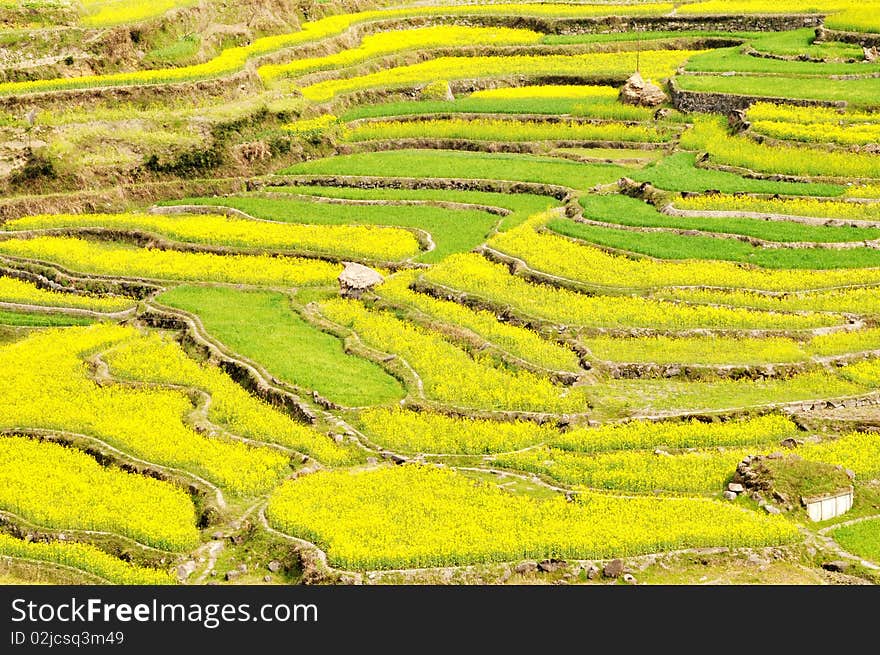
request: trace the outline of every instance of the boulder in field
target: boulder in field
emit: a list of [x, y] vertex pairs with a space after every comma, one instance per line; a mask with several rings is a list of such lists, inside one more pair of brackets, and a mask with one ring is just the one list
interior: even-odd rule
[[522, 575], [533, 572], [537, 569], [537, 563], [533, 561], [528, 560], [517, 564], [515, 568], [515, 572]]
[[350, 262], [346, 262], [344, 269], [338, 278], [341, 294], [345, 297], [357, 299], [366, 291], [384, 282], [383, 276], [376, 271], [368, 267], [358, 263]]
[[619, 578], [625, 572], [625, 566], [623, 560], [619, 559], [614, 559], [606, 564], [603, 570], [604, 577], [611, 578]]
[[620, 90], [619, 98], [621, 102], [627, 104], [653, 107], [662, 104], [668, 100], [666, 93], [657, 85], [644, 80], [640, 73], [636, 72], [628, 78], [626, 82]]
[[566, 566], [566, 562], [562, 560], [554, 559], [548, 559], [540, 562], [537, 566], [538, 570], [545, 572], [554, 572]]

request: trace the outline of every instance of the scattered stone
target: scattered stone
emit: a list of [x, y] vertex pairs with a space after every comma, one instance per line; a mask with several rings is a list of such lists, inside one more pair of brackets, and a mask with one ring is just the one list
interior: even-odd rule
[[743, 485], [739, 483], [732, 482], [728, 484], [728, 491], [738, 494], [742, 493], [746, 490]]
[[780, 452], [774, 452], [766, 456], [768, 460], [769, 459], [777, 460], [778, 459], [783, 459], [784, 455]]
[[268, 563], [267, 567], [269, 571], [273, 573], [277, 573], [281, 570], [282, 566], [281, 561], [273, 560]]
[[231, 570], [226, 572], [225, 577], [225, 581], [229, 581], [233, 580], [239, 576], [240, 576], [241, 572], [238, 570]]
[[614, 559], [606, 564], [603, 570], [604, 577], [611, 578], [617, 578], [623, 575], [625, 566], [623, 560], [619, 559]]
[[854, 480], [856, 476], [855, 472], [853, 470], [849, 469], [844, 469], [845, 474], [849, 477], [850, 480]]
[[770, 504], [766, 504], [762, 507], [768, 514], [772, 514], [776, 515], [781, 514], [781, 510], [775, 506]]
[[242, 564], [237, 567], [240, 572], [243, 573], [247, 572], [248, 569], [247, 564]]
[[619, 96], [620, 101], [626, 104], [639, 105], [654, 107], [667, 101], [668, 97], [664, 91], [657, 85], [644, 80], [638, 71], [628, 78], [626, 82], [621, 89]]
[[176, 573], [179, 581], [183, 582], [191, 575], [195, 572], [197, 566], [195, 561], [190, 560], [179, 565], [176, 569]]
[[752, 552], [747, 558], [746, 563], [753, 566], [763, 566], [769, 563], [767, 560]]
[[655, 449], [653, 454], [657, 456], [671, 456], [670, 453], [662, 449], [658, 448], [659, 449]]
[[640, 563], [633, 567], [631, 567], [641, 572], [645, 571], [653, 565], [657, 563], [657, 555], [649, 555], [639, 559]]
[[735, 500], [738, 496], [738, 494], [728, 490], [727, 490], [722, 493], [724, 499], [729, 500]]
[[778, 491], [773, 490], [773, 496], [774, 500], [784, 505], [788, 505], [790, 502], [786, 495]]
[[537, 569], [543, 572], [549, 573], [554, 572], [566, 566], [566, 562], [564, 560], [552, 559], [547, 559], [549, 560], [544, 560], [537, 564]]
[[833, 561], [825, 562], [821, 565], [824, 570], [843, 573], [850, 568], [851, 564], [850, 562], [843, 560], [835, 560]]
[[224, 532], [220, 531], [216, 531], [211, 535], [212, 539], [217, 540], [221, 540], [225, 538]]
[[789, 437], [781, 441], [780, 444], [781, 446], [792, 449], [797, 448], [799, 444], [797, 440], [793, 438]]
[[368, 457], [366, 461], [368, 465], [376, 465], [378, 462], [377, 458], [373, 457]]
[[623, 574], [622, 578], [625, 583], [633, 585], [637, 584], [637, 580], [636, 579], [632, 574], [626, 573], [624, 574]]
[[593, 580], [599, 575], [600, 571], [598, 567], [592, 564], [587, 568], [586, 576], [589, 580]]
[[876, 61], [880, 56], [880, 50], [878, 50], [877, 46], [867, 47], [863, 47], [864, 59], [866, 63], [872, 63]]
[[498, 584], [503, 584], [507, 582], [510, 578], [512, 574], [510, 569], [505, 569], [503, 573], [498, 579]]
[[268, 583], [272, 581], [272, 576], [270, 575], [266, 575], [265, 577], [264, 575], [263, 581]]
[[536, 571], [538, 566], [537, 562], [531, 561], [524, 561], [516, 565], [515, 569], [514, 569], [516, 573], [523, 575]]

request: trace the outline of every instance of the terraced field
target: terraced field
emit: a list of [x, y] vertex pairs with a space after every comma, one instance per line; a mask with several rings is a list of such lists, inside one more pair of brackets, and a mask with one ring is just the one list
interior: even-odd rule
[[[880, 582], [880, 137], [880, 2], [840, 0], [531, 3], [321, 3], [48, 1], [0, 3], [0, 37], [6, 50], [0, 90], [0, 579], [146, 584], [263, 583], [599, 582], [601, 564], [619, 557], [639, 566], [635, 580], [667, 571], [666, 558], [710, 547], [734, 570], [745, 556], [783, 559], [801, 578], [831, 583]], [[813, 523], [806, 507], [818, 495], [852, 488], [854, 507], [843, 515]], [[831, 575], [822, 565], [843, 558], [845, 572]]]

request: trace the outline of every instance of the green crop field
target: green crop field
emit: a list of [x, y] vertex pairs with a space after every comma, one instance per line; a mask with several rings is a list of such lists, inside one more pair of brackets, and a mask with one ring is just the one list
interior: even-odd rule
[[310, 324], [292, 307], [292, 299], [284, 294], [265, 292], [246, 292], [220, 287], [182, 287], [171, 290], [158, 298], [159, 302], [187, 311], [198, 316], [208, 333], [235, 351], [265, 366], [268, 371], [293, 385], [318, 392], [334, 402], [350, 406], [359, 406], [387, 403], [402, 398], [403, 390], [400, 384], [376, 365], [363, 359], [347, 355], [340, 340]]
[[[640, 584], [648, 582], [876, 584], [880, 578], [880, 66], [878, 1], [650, 0], [506, 3], [266, 0], [134, 2], [130, 0], [0, 1], [0, 582], [158, 584]], [[812, 496], [853, 491], [851, 509], [814, 523], [808, 507]]]

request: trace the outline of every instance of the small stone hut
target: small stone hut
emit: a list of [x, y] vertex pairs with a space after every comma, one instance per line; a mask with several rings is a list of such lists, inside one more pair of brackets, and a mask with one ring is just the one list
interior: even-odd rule
[[356, 299], [361, 297], [364, 292], [384, 282], [383, 276], [376, 271], [359, 263], [345, 262], [344, 269], [338, 278], [340, 286], [340, 292], [343, 297], [352, 298]]

